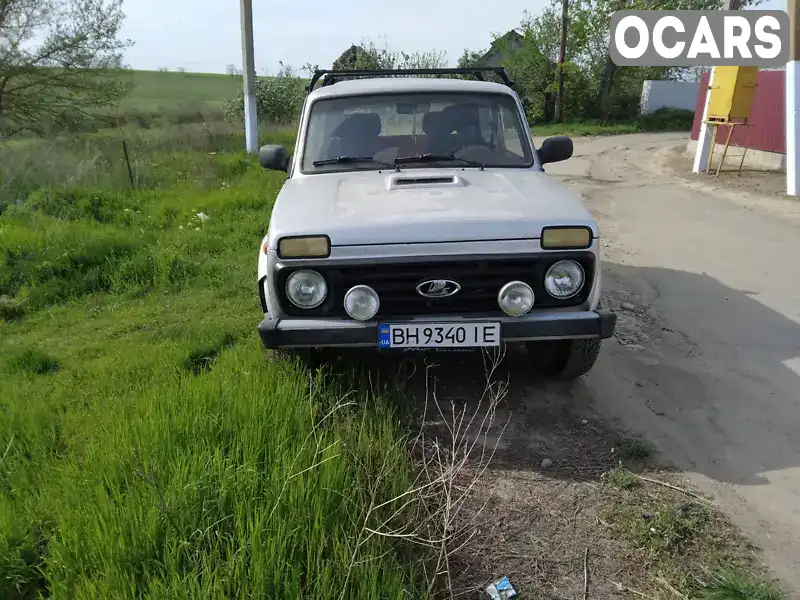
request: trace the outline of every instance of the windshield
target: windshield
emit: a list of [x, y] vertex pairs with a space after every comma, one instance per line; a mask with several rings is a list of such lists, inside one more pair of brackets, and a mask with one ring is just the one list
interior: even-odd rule
[[302, 173], [385, 169], [399, 158], [400, 168], [447, 167], [457, 168], [482, 167], [529, 167], [533, 165], [532, 151], [514, 97], [500, 93], [459, 93], [417, 93], [383, 94], [341, 97], [319, 100], [313, 103], [309, 119], [301, 164]]

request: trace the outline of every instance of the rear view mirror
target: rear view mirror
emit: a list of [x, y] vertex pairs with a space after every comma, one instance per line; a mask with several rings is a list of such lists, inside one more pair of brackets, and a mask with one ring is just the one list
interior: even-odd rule
[[397, 114], [401, 114], [410, 115], [424, 113], [429, 112], [430, 108], [430, 104], [420, 103], [397, 103], [396, 110]]
[[263, 145], [259, 151], [259, 161], [262, 167], [269, 170], [274, 170], [287, 171], [290, 157], [286, 149], [281, 145]]
[[567, 160], [573, 155], [573, 141], [567, 136], [553, 136], [544, 140], [538, 151], [541, 165]]

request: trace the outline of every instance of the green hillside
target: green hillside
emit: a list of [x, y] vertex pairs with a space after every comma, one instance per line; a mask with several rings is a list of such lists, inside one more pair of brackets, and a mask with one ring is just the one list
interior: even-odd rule
[[225, 120], [224, 105], [227, 100], [234, 98], [241, 89], [243, 77], [222, 74], [181, 72], [177, 71], [134, 71], [126, 71], [123, 76], [130, 87], [130, 93], [113, 112], [118, 115], [122, 123], [148, 128], [169, 124], [185, 124]]
[[233, 96], [242, 84], [242, 77], [219, 74], [148, 71], [132, 71], [132, 90], [130, 96], [123, 101], [122, 109], [136, 109], [149, 112], [154, 112], [160, 109], [171, 109], [178, 105], [186, 105], [203, 106], [210, 109], [220, 109], [224, 101]]

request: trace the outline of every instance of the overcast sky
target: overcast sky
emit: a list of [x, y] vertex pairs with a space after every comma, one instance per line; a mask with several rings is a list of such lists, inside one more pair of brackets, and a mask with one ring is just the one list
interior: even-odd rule
[[[393, 50], [416, 51], [443, 50], [453, 66], [465, 48], [485, 50], [491, 42], [493, 33], [503, 33], [519, 25], [525, 10], [536, 13], [546, 4], [546, 0], [402, 0], [383, 3], [375, 0], [346, 0], [339, 2], [328, 0], [253, 0], [256, 68], [259, 73], [277, 73], [280, 60], [298, 69], [307, 63], [328, 67], [339, 54], [352, 44], [370, 39], [380, 46], [385, 42]], [[224, 72], [227, 64], [241, 65], [240, 17], [238, 0], [126, 0], [125, 5], [126, 19], [123, 35], [136, 43], [126, 54], [127, 63], [135, 69], [183, 68], [195, 72]], [[786, 10], [786, 0], [767, 0], [758, 8]]]

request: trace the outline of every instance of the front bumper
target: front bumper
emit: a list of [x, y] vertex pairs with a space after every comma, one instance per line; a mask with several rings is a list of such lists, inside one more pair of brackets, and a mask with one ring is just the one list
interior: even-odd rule
[[[334, 319], [303, 319], [297, 318], [271, 319], [267, 315], [257, 328], [265, 348], [298, 347], [378, 347], [378, 321], [363, 324], [352, 320]], [[609, 338], [613, 335], [617, 318], [616, 314], [608, 309], [594, 311], [534, 313], [517, 319], [501, 318], [501, 340], [505, 342], [518, 342], [553, 339]], [[414, 319], [392, 319], [384, 322], [443, 322], [498, 321], [492, 318], [449, 318], [443, 315], [436, 318]]]

